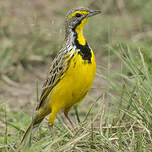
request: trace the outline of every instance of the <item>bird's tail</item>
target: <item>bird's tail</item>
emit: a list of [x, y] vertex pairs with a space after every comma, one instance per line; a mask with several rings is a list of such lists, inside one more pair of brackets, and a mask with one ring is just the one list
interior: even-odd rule
[[34, 119], [33, 119], [32, 123], [30, 125], [24, 135], [21, 141], [20, 145], [21, 149], [24, 149], [30, 146], [31, 137], [35, 132], [44, 118], [42, 118], [38, 120], [36, 118]]

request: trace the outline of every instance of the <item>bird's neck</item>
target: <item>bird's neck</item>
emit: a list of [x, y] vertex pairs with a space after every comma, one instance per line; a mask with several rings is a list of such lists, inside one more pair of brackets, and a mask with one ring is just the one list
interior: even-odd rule
[[74, 44], [76, 40], [80, 45], [85, 46], [87, 42], [86, 41], [83, 34], [84, 27], [85, 23], [89, 20], [87, 19], [88, 18], [84, 19], [77, 25], [75, 25], [77, 26], [73, 29], [66, 27], [66, 31], [65, 40], [68, 41], [67, 43], [69, 43], [70, 40], [70, 43], [73, 39]]
[[78, 52], [82, 57], [85, 60], [89, 60], [87, 61], [91, 62], [91, 56], [92, 58], [91, 51], [91, 50], [87, 42], [84, 37], [83, 32], [84, 25], [86, 21], [85, 22], [81, 22], [81, 24], [77, 25], [75, 29], [71, 29], [71, 31], [67, 31], [66, 40], [66, 46], [68, 46], [69, 50], [74, 48], [78, 50], [80, 51]]
[[86, 44], [86, 41], [83, 34], [84, 24], [86, 23], [83, 22], [75, 28], [74, 31], [76, 34], [76, 38], [79, 44], [83, 46], [87, 45]]

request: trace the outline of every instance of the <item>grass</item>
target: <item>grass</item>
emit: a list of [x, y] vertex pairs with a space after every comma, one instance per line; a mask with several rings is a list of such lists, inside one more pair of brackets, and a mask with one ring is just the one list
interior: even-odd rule
[[[70, 129], [68, 123], [63, 121], [62, 114], [57, 116], [56, 122], [53, 131], [55, 135], [51, 135], [47, 127], [46, 120], [43, 123], [32, 140], [32, 146], [27, 151], [49, 152], [58, 151], [84, 151], [89, 152], [102, 151], [107, 152], [112, 151], [116, 152], [121, 151], [129, 152], [128, 151], [146, 152], [152, 150], [152, 78], [152, 73], [151, 66], [152, 60], [151, 51], [152, 33], [151, 27], [152, 23], [151, 19], [152, 15], [151, 11], [152, 7], [151, 2], [147, 0], [129, 1], [121, 1], [116, 0], [102, 1], [83, 1], [79, 0], [73, 4], [69, 3], [69, 5], [62, 3], [68, 8], [79, 6], [85, 4], [95, 9], [99, 9], [103, 10], [103, 16], [100, 18], [94, 18], [86, 25], [85, 32], [86, 37], [95, 52], [98, 64], [97, 69], [98, 84], [104, 82], [104, 85], [94, 86], [92, 90], [93, 97], [90, 93], [83, 103], [79, 107], [79, 115], [81, 120], [78, 124], [74, 109], [70, 114], [76, 124], [74, 131]], [[37, 16], [38, 24], [32, 24], [32, 27], [24, 24], [22, 30], [20, 24], [20, 19], [17, 13], [15, 17], [16, 22], [7, 15], [5, 22], [3, 19], [6, 14], [6, 10], [1, 11], [0, 22], [0, 35], [1, 39], [0, 54], [0, 75], [5, 76], [18, 83], [22, 80], [22, 76], [18, 67], [24, 67], [23, 75], [30, 68], [36, 66], [32, 63], [37, 63], [37, 67], [43, 63], [45, 68], [47, 62], [47, 58], [53, 57], [62, 46], [63, 37], [58, 37], [63, 31], [57, 33], [53, 31], [63, 26], [54, 27], [54, 22], [48, 26], [48, 20], [49, 13], [54, 15], [55, 23], [58, 19], [62, 23], [64, 15], [66, 11], [62, 8], [61, 11], [51, 12], [47, 11], [49, 4], [45, 5], [40, 14], [44, 16]], [[24, 109], [16, 108], [12, 108], [1, 96], [0, 103], [0, 151], [5, 152], [15, 152], [24, 133], [31, 120], [31, 113], [24, 112]], [[5, 87], [5, 82], [1, 76], [0, 81], [0, 89]], [[39, 8], [34, 11], [38, 14]], [[26, 20], [26, 7], [24, 13]], [[36, 88], [38, 88], [38, 81], [36, 82]], [[38, 95], [38, 89], [34, 92]], [[1, 4], [11, 3], [8, 1]], [[29, 24], [33, 23], [33, 19]], [[52, 30], [49, 30], [50, 26]]]

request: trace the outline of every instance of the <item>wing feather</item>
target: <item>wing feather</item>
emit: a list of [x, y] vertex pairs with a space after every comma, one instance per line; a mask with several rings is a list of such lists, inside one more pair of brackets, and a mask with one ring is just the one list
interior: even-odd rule
[[52, 90], [57, 84], [61, 79], [61, 77], [63, 78], [62, 76], [64, 75], [68, 68], [70, 63], [70, 59], [71, 60], [73, 56], [71, 56], [71, 53], [66, 53], [66, 51], [61, 50], [57, 56], [53, 61], [52, 63], [46, 79], [43, 85], [42, 90], [42, 94], [41, 94], [39, 103], [36, 109], [37, 110], [42, 106], [43, 106], [47, 97], [51, 92]]

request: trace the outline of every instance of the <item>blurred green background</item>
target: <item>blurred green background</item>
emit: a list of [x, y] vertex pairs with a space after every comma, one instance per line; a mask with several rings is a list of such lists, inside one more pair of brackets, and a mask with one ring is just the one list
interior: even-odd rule
[[85, 35], [90, 44], [96, 53], [100, 55], [99, 59], [99, 63], [106, 54], [107, 56], [107, 46], [116, 46], [120, 42], [127, 43], [133, 48], [139, 48], [146, 49], [151, 47], [151, 28], [152, 20], [151, 1], [147, 0], [132, 0], [128, 1], [120, 0], [110, 0], [106, 1], [102, 0], [89, 0], [79, 1], [61, 0], [60, 2], [56, 0], [55, 1], [47, 0], [39, 1], [41, 0], [33, 1], [23, 1], [17, 0], [13, 1], [9, 0], [0, 0], [0, 36], [1, 40], [0, 51], [0, 58], [1, 62], [0, 67], [0, 72], [3, 74], [8, 73], [13, 73], [10, 68], [12, 65], [15, 69], [19, 64], [26, 66], [28, 66], [32, 60], [36, 60], [45, 62], [45, 58], [57, 52], [62, 46], [64, 38], [64, 18], [67, 12], [72, 8], [83, 6], [88, 7], [92, 9], [99, 9], [102, 11], [102, 15], [91, 19], [91, 20], [86, 26], [85, 31]]
[[[66, 14], [71, 8], [86, 7], [93, 9], [101, 10], [102, 14], [94, 17], [86, 24], [84, 34], [92, 49], [94, 50], [97, 62], [97, 73], [93, 87], [85, 101], [79, 107], [79, 114], [81, 119], [84, 119], [87, 112], [86, 104], [93, 107], [90, 113], [86, 124], [90, 124], [93, 118], [93, 126], [87, 133], [92, 135], [87, 138], [82, 138], [82, 143], [76, 142], [76, 148], [71, 149], [70, 143], [76, 141], [75, 136], [70, 135], [63, 141], [61, 133], [58, 133], [58, 139], [56, 136], [56, 142], [59, 146], [53, 146], [53, 150], [58, 151], [66, 150], [85, 151], [148, 151], [152, 150], [151, 140], [152, 136], [152, 114], [151, 87], [152, 81], [151, 76], [152, 72], [151, 68], [152, 58], [151, 50], [152, 46], [152, 1], [148, 0], [79, 0], [75, 1], [67, 0], [37, 0], [33, 1], [27, 0], [1, 0], [0, 3], [0, 110], [0, 136], [0, 149], [13, 151], [10, 145], [20, 141], [22, 130], [26, 129], [30, 121], [31, 115], [36, 103], [36, 99], [37, 85], [40, 92], [41, 86], [48, 70], [49, 66], [57, 52], [62, 48], [64, 41], [64, 19]], [[30, 151], [44, 151], [48, 150], [49, 144], [46, 147], [42, 144], [46, 142], [41, 137], [45, 137], [50, 133], [45, 131], [44, 133], [39, 133], [38, 139], [42, 139], [40, 144], [36, 139], [35, 148]], [[61, 124], [59, 115], [56, 131]], [[73, 110], [70, 114], [74, 117], [75, 114]], [[104, 129], [100, 133], [102, 125]], [[83, 130], [82, 126], [77, 128]], [[94, 146], [89, 147], [90, 143]], [[100, 97], [99, 102], [97, 99]], [[99, 130], [100, 134], [97, 133]]]

